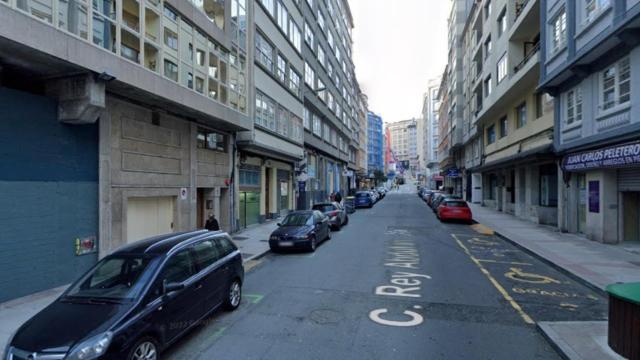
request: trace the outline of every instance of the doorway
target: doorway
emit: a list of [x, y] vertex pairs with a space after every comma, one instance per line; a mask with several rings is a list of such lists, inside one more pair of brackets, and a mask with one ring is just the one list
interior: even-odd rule
[[640, 242], [640, 192], [623, 192], [623, 223], [624, 227], [623, 234], [623, 241], [631, 241]]
[[578, 213], [577, 232], [584, 234], [586, 231], [587, 204], [586, 178], [586, 174], [579, 174], [577, 178], [578, 187]]
[[174, 197], [142, 197], [140, 198], [128, 198], [127, 203], [127, 241], [128, 243], [153, 236], [173, 232], [174, 226]]
[[204, 189], [198, 187], [197, 192], [197, 223], [196, 225], [198, 229], [200, 229], [204, 228], [205, 223], [204, 222]]

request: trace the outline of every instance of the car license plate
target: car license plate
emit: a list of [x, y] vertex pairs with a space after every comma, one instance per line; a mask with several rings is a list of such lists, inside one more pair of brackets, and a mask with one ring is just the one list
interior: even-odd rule
[[285, 247], [289, 247], [293, 246], [293, 242], [291, 241], [283, 241], [279, 243], [279, 246]]

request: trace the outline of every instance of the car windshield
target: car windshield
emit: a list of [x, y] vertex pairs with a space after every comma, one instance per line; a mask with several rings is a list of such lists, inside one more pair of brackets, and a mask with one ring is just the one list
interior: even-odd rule
[[94, 298], [120, 300], [132, 300], [137, 297], [144, 285], [144, 282], [140, 281], [149, 264], [149, 260], [138, 256], [129, 256], [118, 255], [105, 258], [101, 261], [68, 291], [66, 297], [90, 298]]
[[467, 207], [467, 203], [464, 201], [448, 201], [444, 204], [448, 207]]
[[306, 225], [309, 220], [311, 216], [310, 214], [291, 214], [286, 216], [286, 218], [282, 221], [281, 225], [284, 226], [302, 226]]
[[335, 211], [335, 206], [330, 204], [321, 204], [323, 205], [317, 204], [319, 205], [314, 205], [312, 209], [315, 210], [317, 210], [323, 212]]

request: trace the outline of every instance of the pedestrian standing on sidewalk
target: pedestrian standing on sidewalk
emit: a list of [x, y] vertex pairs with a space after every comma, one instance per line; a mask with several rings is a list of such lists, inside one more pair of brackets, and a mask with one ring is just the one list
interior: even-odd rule
[[214, 214], [212, 213], [210, 213], [205, 225], [205, 228], [210, 231], [216, 231], [220, 230], [218, 221], [215, 218]]

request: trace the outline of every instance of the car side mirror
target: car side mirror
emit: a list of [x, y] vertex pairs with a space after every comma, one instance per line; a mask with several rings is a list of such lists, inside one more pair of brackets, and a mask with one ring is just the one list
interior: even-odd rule
[[283, 225], [281, 223], [277, 223], [277, 226], [280, 227]]
[[164, 294], [168, 294], [172, 292], [178, 291], [184, 289], [185, 285], [182, 283], [174, 283], [176, 282], [171, 283], [167, 283], [165, 279], [165, 282], [163, 282], [163, 290]]

